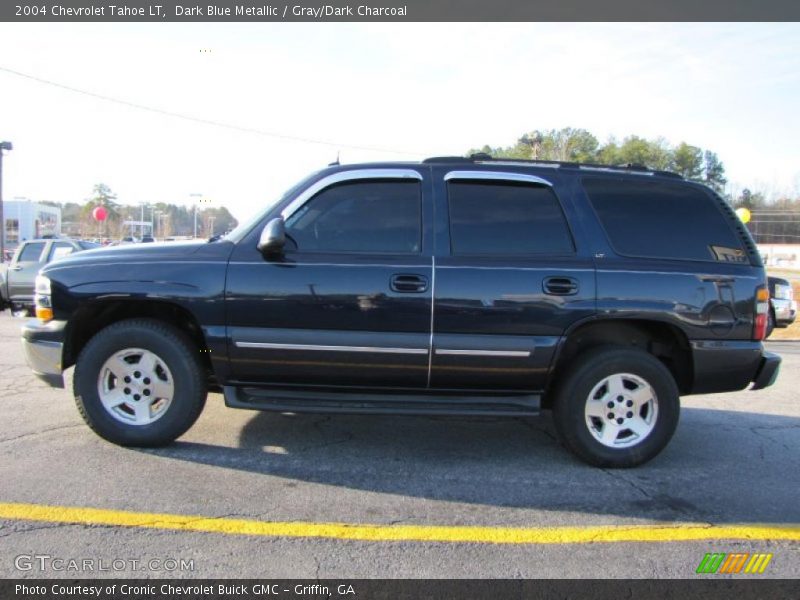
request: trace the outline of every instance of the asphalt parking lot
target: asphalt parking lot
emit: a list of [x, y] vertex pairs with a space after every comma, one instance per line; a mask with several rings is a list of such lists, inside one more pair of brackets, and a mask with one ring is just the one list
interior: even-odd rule
[[[685, 398], [679, 428], [669, 448], [647, 466], [621, 472], [584, 466], [558, 445], [548, 415], [530, 420], [284, 415], [226, 409], [219, 394], [212, 394], [198, 423], [174, 445], [160, 450], [123, 449], [102, 441], [82, 423], [68, 390], [52, 390], [34, 378], [24, 364], [17, 331], [22, 321], [2, 312], [0, 326], [0, 577], [77, 577], [81, 576], [318, 578], [382, 577], [692, 577], [705, 552], [768, 552], [774, 555], [763, 577], [800, 577], [800, 343], [770, 343], [785, 359], [777, 385], [762, 391]], [[19, 557], [45, 555], [66, 560], [127, 561], [124, 569], [85, 573], [49, 568]], [[788, 530], [787, 539], [745, 539], [760, 523]], [[191, 569], [139, 568], [150, 559], [191, 562]], [[603, 526], [621, 534], [622, 541], [590, 541]], [[713, 532], [688, 540], [679, 533], [688, 526]], [[737, 539], [717, 537], [716, 533], [742, 530]], [[75, 519], [65, 507], [86, 509]], [[653, 535], [660, 541], [630, 541]], [[554, 530], [564, 534], [558, 539], [546, 538]]]

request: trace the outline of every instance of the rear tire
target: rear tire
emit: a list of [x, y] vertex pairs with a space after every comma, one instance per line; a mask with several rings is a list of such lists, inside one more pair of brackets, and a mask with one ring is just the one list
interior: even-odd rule
[[600, 467], [624, 468], [640, 465], [652, 459], [667, 445], [677, 426], [680, 411], [679, 394], [673, 375], [658, 359], [641, 350], [612, 346], [605, 346], [589, 350], [577, 357], [569, 366], [555, 392], [553, 415], [556, 429], [563, 444], [576, 455], [589, 464]]
[[79, 412], [88, 425], [104, 439], [123, 446], [155, 447], [169, 444], [189, 429], [201, 413], [207, 396], [206, 378], [200, 364], [198, 350], [180, 331], [160, 321], [148, 319], [130, 319], [113, 324], [100, 331], [86, 344], [77, 360], [73, 381], [73, 391]]

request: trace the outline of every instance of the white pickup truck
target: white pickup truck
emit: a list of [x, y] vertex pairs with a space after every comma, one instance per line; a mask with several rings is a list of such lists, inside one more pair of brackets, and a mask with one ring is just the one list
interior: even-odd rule
[[84, 250], [101, 247], [96, 243], [60, 238], [23, 241], [17, 249], [9, 263], [0, 265], [0, 311], [10, 307], [12, 311], [24, 311], [32, 313], [34, 305], [34, 281], [37, 273], [44, 265], [60, 257]]

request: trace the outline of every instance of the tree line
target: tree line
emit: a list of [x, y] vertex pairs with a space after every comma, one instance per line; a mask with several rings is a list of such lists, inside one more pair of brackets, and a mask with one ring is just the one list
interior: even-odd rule
[[485, 153], [497, 158], [508, 158], [606, 164], [611, 165], [634, 164], [644, 165], [652, 169], [672, 171], [681, 175], [686, 179], [703, 183], [722, 194], [727, 183], [724, 166], [715, 152], [682, 142], [674, 147], [663, 138], [647, 139], [634, 135], [629, 136], [620, 141], [612, 136], [604, 143], [587, 130], [567, 127], [562, 129], [536, 130], [523, 134], [513, 145], [502, 147], [485, 146], [469, 150], [468, 154]]
[[[194, 232], [194, 208], [168, 203], [159, 202], [140, 205], [127, 205], [117, 202], [117, 196], [107, 184], [99, 183], [93, 187], [92, 196], [84, 203], [69, 202], [65, 203], [45, 202], [51, 205], [60, 207], [62, 215], [62, 231], [72, 236], [84, 238], [94, 238], [98, 237], [116, 239], [132, 235], [131, 225], [125, 225], [124, 221], [153, 221], [154, 233], [159, 239], [175, 236], [191, 236]], [[220, 234], [231, 230], [237, 225], [237, 221], [225, 207], [204, 207], [201, 202], [197, 208], [197, 236], [202, 237], [209, 237], [213, 234]], [[109, 214], [104, 222], [97, 222], [91, 214], [99, 206], [103, 206]], [[142, 231], [137, 226], [133, 230], [133, 235], [139, 235]]]
[[648, 139], [632, 135], [619, 140], [613, 137], [602, 143], [586, 129], [569, 128], [525, 132], [513, 145], [497, 147], [486, 145], [468, 150], [467, 154], [484, 153], [496, 158], [563, 161], [611, 165], [640, 164], [653, 169], [672, 171], [689, 180], [707, 185], [724, 197], [731, 206], [748, 208], [752, 214], [748, 227], [758, 244], [800, 243], [800, 197], [792, 198], [785, 194], [769, 200], [764, 193], [746, 188], [735, 192], [726, 188], [727, 180], [724, 165], [716, 152], [683, 142], [673, 146], [662, 138]]

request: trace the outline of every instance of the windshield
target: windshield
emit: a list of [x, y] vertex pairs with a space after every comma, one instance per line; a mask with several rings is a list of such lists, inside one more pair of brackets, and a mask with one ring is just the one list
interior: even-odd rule
[[306, 186], [308, 182], [317, 176], [319, 172], [315, 172], [302, 180], [293, 186], [288, 190], [277, 200], [270, 203], [263, 209], [250, 218], [244, 221], [227, 234], [222, 237], [221, 239], [237, 243], [246, 236], [259, 221], [276, 205], [288, 198], [295, 195], [298, 191]]

